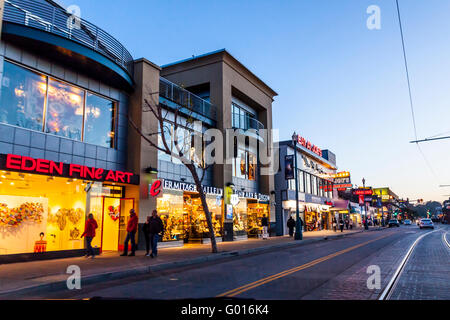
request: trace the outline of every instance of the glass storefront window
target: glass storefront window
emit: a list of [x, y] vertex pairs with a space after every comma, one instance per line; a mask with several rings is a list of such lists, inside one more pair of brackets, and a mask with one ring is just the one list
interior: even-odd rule
[[248, 180], [256, 180], [256, 175], [257, 159], [255, 154], [249, 152], [248, 155], [249, 159], [248, 164]]
[[84, 107], [84, 91], [80, 89], [52, 79], [49, 79], [47, 116], [46, 117], [46, 132], [60, 136], [76, 140], [82, 140], [82, 132]]
[[233, 208], [233, 230], [235, 235], [237, 236], [244, 235], [246, 234], [247, 226], [247, 199], [245, 198], [239, 198], [239, 203], [235, 206]]
[[265, 204], [254, 201], [248, 200], [248, 210], [247, 215], [248, 219], [247, 226], [247, 230], [248, 236], [253, 237], [258, 237], [262, 233], [262, 229], [261, 220], [264, 215], [269, 219], [269, 204]]
[[1, 89], [0, 122], [22, 127], [29, 129], [42, 131], [43, 127], [43, 117], [46, 91], [47, 87], [47, 82], [46, 77], [11, 63], [5, 61]]
[[113, 101], [99, 96], [80, 88], [27, 69], [9, 61], [5, 61], [0, 94], [0, 122], [52, 134], [71, 139], [90, 143], [111, 148], [115, 147], [117, 104]]
[[94, 94], [87, 93], [86, 100], [84, 133], [84, 142], [95, 144], [110, 148], [114, 148], [115, 122], [116, 109], [115, 104], [113, 101], [106, 99]]

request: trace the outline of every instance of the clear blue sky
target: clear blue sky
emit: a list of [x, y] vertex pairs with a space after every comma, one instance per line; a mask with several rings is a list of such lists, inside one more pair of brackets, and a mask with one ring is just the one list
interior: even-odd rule
[[[394, 0], [245, 0], [197, 0], [193, 1], [171, 0], [94, 0], [61, 0], [64, 5], [80, 5], [82, 17], [100, 26], [121, 41], [136, 58], [144, 57], [160, 65], [219, 49], [225, 48], [271, 87], [280, 94], [274, 102], [274, 127], [280, 129], [280, 139], [289, 139], [295, 130], [323, 149], [330, 149], [336, 154], [339, 169], [351, 171], [353, 183], [360, 184], [364, 176], [367, 184], [375, 187], [388, 186], [401, 197], [441, 201], [450, 197], [450, 188], [439, 188], [438, 184], [450, 184], [450, 139], [423, 144], [422, 148], [431, 167], [427, 166], [416, 145], [409, 143], [414, 137], [399, 31]], [[450, 130], [450, 0], [400, 0], [407, 51], [409, 60], [418, 136], [424, 138]], [[366, 27], [367, 7], [374, 4], [381, 7], [381, 30], [370, 31]]]

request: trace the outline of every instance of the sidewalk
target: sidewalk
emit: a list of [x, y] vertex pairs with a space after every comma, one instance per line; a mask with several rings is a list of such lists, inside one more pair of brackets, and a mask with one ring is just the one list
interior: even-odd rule
[[349, 231], [339, 232], [327, 231], [309, 232], [303, 233], [303, 241], [296, 241], [287, 236], [277, 237], [272, 237], [266, 240], [258, 239], [218, 243], [219, 254], [212, 254], [210, 244], [191, 244], [176, 248], [163, 248], [158, 250], [158, 257], [153, 259], [144, 255], [145, 251], [137, 251], [135, 257], [120, 257], [118, 252], [112, 252], [104, 253], [94, 259], [87, 259], [83, 257], [16, 263], [0, 265], [0, 299], [8, 298], [8, 294], [18, 294], [29, 293], [42, 290], [56, 290], [66, 288], [66, 281], [69, 276], [66, 272], [68, 266], [75, 265], [80, 266], [83, 285], [159, 271], [166, 270], [213, 261], [272, 250], [279, 248], [302, 245], [326, 239], [336, 238], [362, 232], [362, 228]]

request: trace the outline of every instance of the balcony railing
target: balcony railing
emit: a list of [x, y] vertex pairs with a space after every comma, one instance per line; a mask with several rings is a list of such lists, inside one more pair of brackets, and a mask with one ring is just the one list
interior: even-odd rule
[[196, 95], [180, 87], [164, 78], [160, 78], [160, 89], [159, 93], [161, 97], [165, 98], [187, 109], [187, 112], [194, 112], [199, 114], [212, 120], [216, 121], [217, 115], [216, 107], [212, 104]]
[[232, 113], [232, 124], [233, 128], [246, 130], [253, 129], [257, 131], [257, 132], [262, 129], [264, 129], [264, 125], [259, 121], [255, 118], [240, 114], [236, 113]]
[[71, 15], [60, 8], [45, 2], [25, 0], [5, 0], [4, 15], [4, 21], [19, 24], [38, 29], [66, 38], [90, 48], [110, 59], [120, 66], [133, 78], [134, 64], [133, 59], [131, 55], [120, 42], [103, 30], [83, 19], [79, 18], [79, 24], [71, 24]]

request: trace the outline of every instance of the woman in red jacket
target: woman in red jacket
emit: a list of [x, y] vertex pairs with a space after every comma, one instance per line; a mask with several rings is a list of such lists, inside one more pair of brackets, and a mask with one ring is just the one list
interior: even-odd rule
[[124, 244], [124, 251], [122, 255], [120, 256], [127, 256], [128, 250], [128, 244], [131, 239], [131, 252], [129, 256], [135, 256], [136, 245], [135, 238], [138, 226], [138, 218], [136, 214], [134, 209], [130, 209], [130, 217], [127, 226], [127, 235]]
[[86, 245], [87, 251], [86, 258], [90, 256], [93, 259], [95, 255], [91, 244], [93, 239], [95, 236], [95, 231], [98, 227], [98, 225], [95, 219], [94, 218], [92, 213], [91, 212], [88, 216], [88, 220], [87, 220], [85, 225], [85, 229], [82, 235], [80, 236], [82, 237], [84, 236], [86, 240]]

